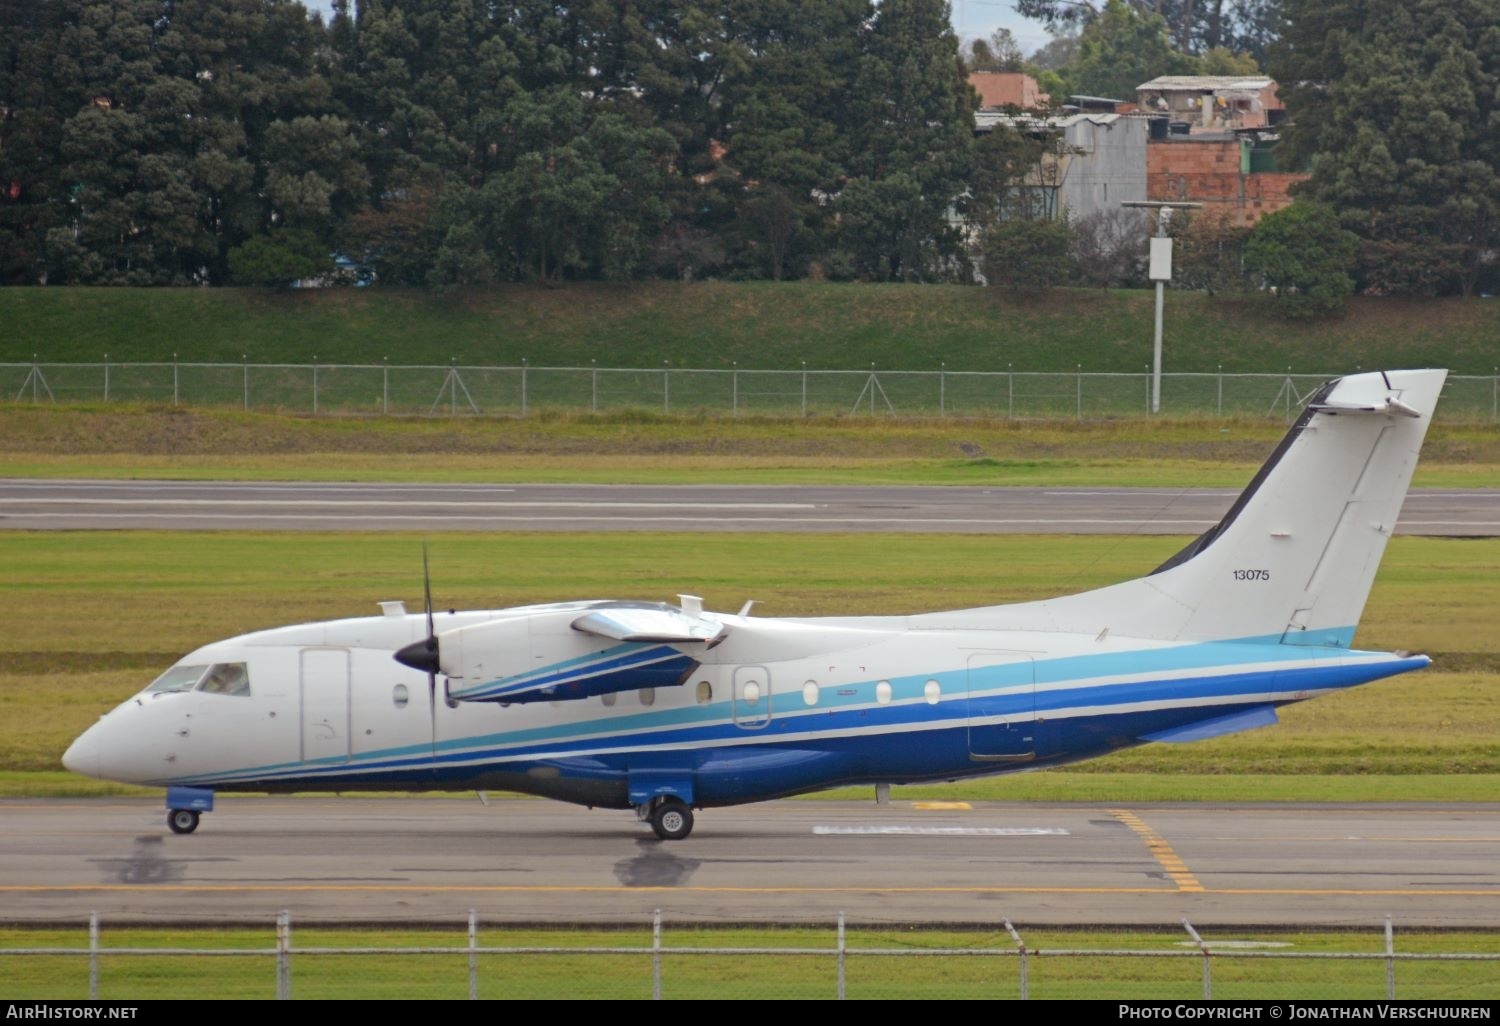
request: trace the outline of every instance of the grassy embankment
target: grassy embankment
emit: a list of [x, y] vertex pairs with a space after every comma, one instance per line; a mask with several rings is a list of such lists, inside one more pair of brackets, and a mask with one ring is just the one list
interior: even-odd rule
[[[78, 362], [183, 360], [324, 363], [463, 364], [618, 367], [773, 368], [853, 369], [988, 370], [1138, 372], [1150, 362], [1153, 293], [1146, 291], [1056, 290], [1039, 297], [1011, 297], [996, 290], [937, 285], [707, 282], [572, 285], [555, 289], [515, 285], [448, 295], [387, 290], [320, 290], [282, 294], [267, 290], [0, 288], [0, 361]], [[1172, 293], [1167, 314], [1167, 371], [1344, 373], [1357, 367], [1444, 366], [1462, 374], [1490, 375], [1500, 360], [1500, 304], [1495, 301], [1356, 299], [1344, 317], [1304, 324], [1282, 321], [1255, 298]]]
[[[275, 937], [271, 929], [182, 930], [114, 929], [105, 924], [99, 995], [106, 1000], [181, 998], [268, 999], [275, 997]], [[669, 923], [663, 935], [662, 998], [831, 998], [835, 992], [834, 938], [831, 929], [675, 928]], [[1381, 999], [1387, 994], [1383, 936], [1373, 926], [1368, 930], [1343, 932], [1201, 931], [1210, 945], [1227, 941], [1213, 960], [1213, 996], [1217, 999]], [[853, 926], [847, 934], [846, 982], [849, 999], [1019, 998], [1019, 962], [1012, 939], [1004, 931], [879, 930]], [[1021, 926], [1029, 951], [1029, 997], [1036, 999], [1201, 999], [1202, 961], [1182, 932], [1028, 930]], [[490, 947], [633, 949], [619, 953], [478, 955], [479, 998], [648, 998], [653, 989], [650, 927], [614, 930], [481, 928], [478, 943]], [[468, 995], [467, 955], [293, 955], [293, 996], [300, 999], [459, 999]], [[1500, 993], [1493, 959], [1459, 962], [1401, 961], [1396, 964], [1397, 994], [1402, 1000], [1484, 999]], [[6, 987], [9, 1000], [76, 999], [87, 996], [88, 960], [80, 956], [9, 957]], [[461, 948], [468, 942], [462, 926], [449, 930], [417, 929], [366, 931], [298, 927], [294, 936], [297, 947]], [[1497, 934], [1477, 932], [1398, 932], [1395, 949], [1403, 955], [1440, 953], [1497, 954]], [[0, 947], [87, 947], [85, 930], [0, 929]], [[109, 947], [252, 949], [260, 956], [110, 956]], [[819, 949], [827, 954], [673, 955], [674, 948]], [[916, 955], [939, 948], [986, 952], [972, 956], [886, 957], [861, 954], [872, 949], [898, 949]], [[1340, 961], [1263, 957], [1272, 953], [1303, 955], [1318, 952], [1356, 953], [1378, 957]], [[1161, 957], [1062, 956], [1054, 952], [1101, 949], [1153, 952]], [[1260, 957], [1233, 957], [1245, 945]]]
[[[59, 772], [56, 758], [74, 735], [189, 649], [209, 640], [284, 623], [374, 612], [377, 599], [419, 597], [419, 539], [408, 534], [106, 533], [0, 534], [0, 792], [11, 794], [95, 794], [119, 791]], [[1500, 606], [1500, 542], [1397, 538], [1392, 542], [1356, 643], [1364, 648], [1425, 650], [1435, 656], [1434, 668], [1288, 708], [1278, 727], [1191, 745], [1152, 745], [1071, 769], [955, 784], [898, 789], [898, 797], [1091, 800], [1494, 800], [1500, 793], [1500, 638], [1493, 629], [1493, 610]], [[754, 597], [763, 616], [906, 612], [1029, 599], [1108, 583], [1149, 569], [1181, 544], [1176, 538], [732, 535], [711, 538], [633, 533], [627, 546], [616, 535], [445, 535], [433, 544], [433, 578], [438, 604], [482, 608], [585, 595], [662, 599], [684, 591], [703, 595], [711, 608], [734, 608]]]

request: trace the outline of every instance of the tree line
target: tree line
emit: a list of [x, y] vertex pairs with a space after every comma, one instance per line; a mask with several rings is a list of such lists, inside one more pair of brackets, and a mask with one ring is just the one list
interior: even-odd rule
[[[1312, 172], [1298, 199], [1330, 217], [1298, 215], [1297, 224], [1349, 234], [1315, 242], [1322, 252], [1346, 253], [1349, 287], [1390, 294], [1436, 294], [1485, 288], [1495, 278], [1500, 0], [1423, 4], [1384, 0], [1330, 6], [1310, 0], [1019, 0], [1060, 34], [1029, 60], [1003, 38], [960, 48], [944, 0], [339, 0], [326, 22], [292, 0], [0, 0], [0, 283], [113, 284], [279, 283], [336, 273], [331, 256], [382, 284], [447, 287], [496, 281], [721, 277], [971, 281], [985, 267], [1002, 283], [1033, 262], [1049, 283], [1138, 281], [1139, 231], [1119, 222], [1018, 228], [1045, 215], [1016, 201], [1049, 167], [1047, 142], [1003, 130], [975, 139], [970, 68], [1028, 68], [1051, 92], [1132, 97], [1135, 85], [1159, 74], [1270, 71], [1293, 114], [1281, 161]], [[1205, 237], [1203, 280], [1228, 280], [1212, 261], [1243, 267], [1243, 239]]]

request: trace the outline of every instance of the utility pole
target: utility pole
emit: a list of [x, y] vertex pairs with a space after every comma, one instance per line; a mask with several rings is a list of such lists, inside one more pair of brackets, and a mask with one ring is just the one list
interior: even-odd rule
[[1157, 216], [1157, 234], [1150, 239], [1149, 277], [1155, 282], [1155, 314], [1150, 408], [1153, 414], [1160, 412], [1160, 397], [1163, 339], [1164, 285], [1172, 276], [1172, 238], [1167, 234], [1174, 209], [1200, 209], [1204, 204], [1193, 202], [1140, 201], [1130, 200], [1121, 202], [1123, 207], [1155, 209]]

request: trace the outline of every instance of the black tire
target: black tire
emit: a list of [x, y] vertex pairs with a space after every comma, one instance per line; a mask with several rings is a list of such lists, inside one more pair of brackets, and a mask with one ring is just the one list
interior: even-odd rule
[[687, 838], [693, 829], [694, 819], [690, 806], [675, 798], [667, 798], [652, 809], [649, 819], [654, 832], [661, 840], [679, 840]]
[[169, 810], [167, 821], [170, 830], [177, 834], [191, 834], [198, 828], [200, 820], [200, 813], [194, 810], [182, 809]]

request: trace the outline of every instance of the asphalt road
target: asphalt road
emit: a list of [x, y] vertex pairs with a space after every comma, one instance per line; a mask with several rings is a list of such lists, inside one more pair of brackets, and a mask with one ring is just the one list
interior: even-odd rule
[[98, 910], [106, 920], [267, 920], [282, 908], [304, 923], [324, 919], [463, 921], [472, 907], [489, 921], [577, 923], [624, 921], [644, 924], [658, 907], [670, 923], [829, 922], [842, 910], [854, 924], [914, 922], [1060, 924], [1299, 924], [1377, 929], [1387, 914], [1401, 927], [1500, 927], [1500, 805], [1101, 806], [982, 803], [970, 808], [924, 808], [909, 802], [785, 801], [700, 812], [696, 831], [687, 841], [660, 843], [630, 814], [528, 800], [224, 798], [193, 836], [168, 834], [160, 802], [145, 800], [11, 800], [0, 803], [0, 920], [63, 922]]
[[[1234, 501], [1235, 490], [924, 487], [521, 485], [462, 485], [38, 480], [0, 479], [0, 529], [364, 530], [691, 531], [849, 531], [872, 532], [1197, 534], [1214, 524]], [[1500, 490], [1412, 491], [1395, 530], [1405, 534], [1476, 537], [1500, 536]]]

